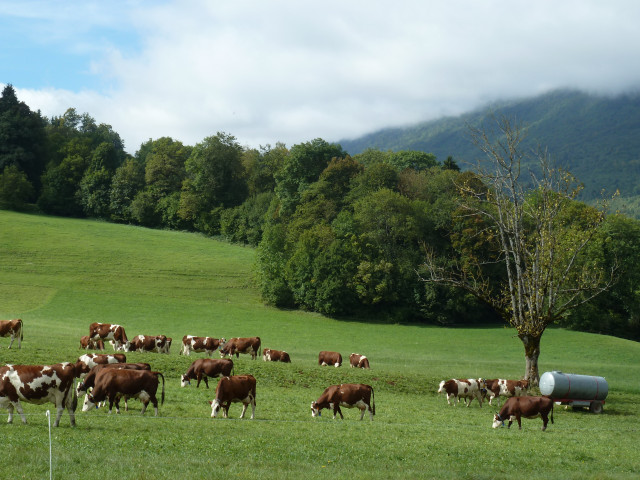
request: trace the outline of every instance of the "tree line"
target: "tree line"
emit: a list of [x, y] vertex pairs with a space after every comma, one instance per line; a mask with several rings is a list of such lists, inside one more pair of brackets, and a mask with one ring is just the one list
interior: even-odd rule
[[[166, 136], [142, 143], [133, 157], [125, 152], [123, 140], [109, 125], [99, 124], [89, 115], [69, 108], [62, 116], [46, 118], [18, 100], [12, 85], [7, 85], [0, 99], [0, 203], [3, 208], [38, 211], [54, 215], [95, 218], [127, 224], [198, 232], [258, 248], [254, 277], [266, 303], [285, 308], [299, 308], [339, 317], [353, 317], [370, 321], [414, 322], [454, 326], [504, 321], [495, 306], [469, 291], [448, 284], [426, 281], [425, 260], [430, 254], [441, 265], [475, 264], [480, 257], [497, 260], [482, 265], [484, 279], [493, 286], [505, 283], [505, 270], [498, 267], [499, 254], [494, 231], [479, 228], [481, 219], [464, 211], [462, 185], [479, 193], [487, 188], [485, 179], [471, 171], [461, 171], [454, 158], [439, 161], [434, 155], [417, 151], [392, 152], [370, 149], [351, 157], [340, 145], [317, 139], [288, 147], [280, 143], [257, 148], [242, 147], [233, 135], [219, 132], [192, 146]], [[608, 215], [599, 223], [593, 240], [580, 255], [579, 262], [595, 262], [602, 268], [616, 268], [617, 282], [605, 293], [553, 320], [570, 328], [640, 340], [640, 222], [621, 215]], [[595, 214], [594, 208], [572, 199], [563, 211], [563, 227], [568, 231], [588, 222]]]

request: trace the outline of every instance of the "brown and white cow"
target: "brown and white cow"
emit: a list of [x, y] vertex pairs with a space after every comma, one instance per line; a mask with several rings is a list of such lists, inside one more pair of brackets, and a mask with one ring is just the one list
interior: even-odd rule
[[235, 337], [227, 341], [220, 349], [220, 355], [222, 359], [227, 355], [231, 356], [236, 355], [237, 359], [240, 353], [251, 355], [252, 360], [255, 360], [260, 350], [261, 342], [260, 337], [249, 337], [241, 338]]
[[341, 366], [342, 362], [342, 357], [340, 353], [331, 351], [320, 351], [318, 358], [318, 365], [324, 366], [331, 365], [335, 366], [336, 368]]
[[241, 402], [243, 406], [242, 412], [240, 418], [244, 417], [248, 404], [252, 406], [251, 420], [254, 418], [256, 403], [256, 379], [251, 375], [237, 375], [235, 376], [225, 376], [220, 379], [217, 386], [214, 400], [209, 402], [212, 409], [211, 417], [217, 417], [219, 410], [223, 408], [223, 417], [228, 419], [228, 410], [232, 402]]
[[554, 423], [553, 414], [553, 401], [550, 397], [544, 396], [515, 396], [506, 400], [499, 413], [494, 415], [492, 427], [497, 428], [502, 425], [508, 420], [508, 427], [509, 429], [514, 419], [518, 422], [519, 429], [521, 429], [521, 417], [534, 418], [541, 417], [543, 421], [542, 431], [546, 430], [549, 418], [549, 412], [551, 413], [550, 418], [552, 423]]
[[[102, 364], [94, 366], [84, 378], [83, 380], [79, 382], [76, 388], [76, 392], [78, 396], [84, 394], [95, 386], [95, 378], [98, 372], [106, 368], [126, 369], [133, 370], [151, 370], [150, 364], [146, 363], [115, 363], [113, 364]], [[127, 404], [128, 397], [125, 396], [125, 411], [128, 411], [128, 402]], [[103, 406], [104, 402], [103, 403], [99, 406]]]
[[87, 391], [95, 386], [95, 377], [102, 369], [109, 368], [137, 370], [151, 370], [150, 364], [141, 362], [139, 363], [119, 363], [101, 364], [94, 366], [78, 384], [77, 383], [76, 391], [78, 395], [86, 393]]
[[149, 403], [154, 406], [155, 416], [158, 416], [158, 401], [156, 395], [159, 384], [159, 377], [162, 378], [163, 385], [162, 387], [161, 404], [164, 404], [165, 390], [165, 383], [164, 376], [159, 372], [154, 371], [107, 368], [97, 372], [94, 382], [95, 386], [85, 397], [82, 411], [86, 412], [93, 408], [97, 408], [98, 403], [108, 399], [109, 403], [109, 415], [112, 411], [113, 404], [116, 403], [116, 413], [120, 413], [119, 406], [119, 399], [123, 396], [127, 398], [139, 398], [143, 405], [141, 413], [144, 414]]
[[343, 420], [344, 418], [340, 407], [353, 408], [355, 407], [361, 410], [361, 415], [360, 420], [362, 420], [366, 411], [368, 410], [372, 421], [375, 413], [374, 391], [370, 385], [362, 384], [343, 384], [339, 385], [332, 385], [326, 388], [322, 394], [316, 401], [311, 403], [312, 417], [321, 416], [321, 410], [325, 408], [333, 408], [333, 417], [335, 420], [337, 412]]
[[126, 355], [117, 353], [115, 354], [87, 354], [80, 356], [76, 362], [76, 374], [79, 378], [85, 376], [91, 369], [97, 365], [124, 363], [126, 362]]
[[130, 351], [147, 352], [168, 353], [167, 344], [167, 337], [164, 335], [151, 336], [147, 335], [137, 335], [131, 340], [129, 350]]
[[263, 361], [281, 362], [286, 363], [292, 363], [289, 355], [287, 352], [268, 348], [263, 348]]
[[35, 404], [54, 403], [58, 412], [53, 426], [58, 426], [65, 408], [69, 412], [71, 426], [75, 426], [75, 412], [77, 405], [77, 397], [74, 388], [74, 380], [76, 376], [75, 367], [73, 363], [66, 362], [52, 365], [8, 365], [0, 367], [0, 407], [7, 409], [9, 413], [7, 422], [12, 424], [14, 407], [20, 415], [23, 423], [27, 423], [22, 406], [21, 401]]
[[96, 341], [101, 339], [105, 341], [109, 340], [115, 351], [129, 351], [129, 343], [124, 329], [121, 325], [104, 323], [99, 323], [95, 322], [90, 325], [89, 334], [89, 339]]
[[185, 387], [190, 384], [190, 380], [197, 379], [197, 383], [196, 388], [198, 388], [201, 381], [203, 378], [207, 389], [208, 387], [208, 377], [214, 378], [221, 376], [230, 376], [233, 370], [233, 361], [229, 359], [218, 359], [200, 358], [193, 362], [186, 373], [181, 376], [181, 387]]
[[21, 342], [23, 339], [23, 323], [21, 319], [14, 319], [10, 320], [0, 320], [0, 337], [10, 337], [10, 343], [8, 348], [10, 349], [13, 343], [16, 338], [18, 339], [18, 348], [21, 349]]
[[367, 357], [363, 355], [355, 353], [350, 354], [350, 367], [355, 368], [359, 368], [368, 369], [370, 368], [369, 361]]
[[[485, 388], [485, 384], [484, 379], [479, 378], [477, 379], [453, 379], [441, 382], [439, 386], [438, 393], [446, 393], [448, 405], [451, 405], [450, 399], [453, 398], [454, 406], [460, 401], [460, 398], [464, 398], [466, 406], [470, 406], [474, 398], [476, 398], [481, 408], [482, 406], [482, 394], [481, 390]], [[470, 401], [467, 403], [467, 398]]]
[[502, 396], [507, 397], [519, 396], [527, 392], [529, 384], [529, 380], [518, 380], [496, 379], [485, 379], [486, 391], [485, 395], [489, 397], [489, 404], [492, 405], [492, 401], [494, 398]]
[[199, 353], [206, 352], [209, 357], [211, 357], [214, 351], [227, 341], [223, 338], [218, 339], [210, 337], [202, 337], [187, 335], [185, 335], [182, 340], [182, 349], [179, 353], [189, 356], [193, 352]]
[[88, 335], [86, 335], [81, 337], [80, 342], [80, 349], [84, 349], [87, 350], [91, 349], [100, 350], [105, 350], [103, 339], [100, 339], [96, 341], [90, 339]]

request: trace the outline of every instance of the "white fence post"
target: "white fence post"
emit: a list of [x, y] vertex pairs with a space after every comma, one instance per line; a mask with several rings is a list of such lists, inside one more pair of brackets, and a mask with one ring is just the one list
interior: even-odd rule
[[52, 451], [51, 430], [51, 423], [50, 412], [51, 411], [47, 410], [46, 415], [48, 419], [49, 435], [49, 453], [50, 473], [50, 480], [52, 480]]

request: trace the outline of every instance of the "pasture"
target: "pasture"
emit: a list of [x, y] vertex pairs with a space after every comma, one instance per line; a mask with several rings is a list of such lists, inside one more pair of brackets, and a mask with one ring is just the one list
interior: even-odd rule
[[[24, 322], [22, 349], [7, 349], [9, 338], [0, 338], [0, 363], [37, 364], [77, 360], [79, 341], [93, 321], [123, 324], [129, 338], [142, 334], [174, 337], [170, 355], [127, 353], [127, 360], [148, 362], [166, 377], [166, 399], [156, 419], [151, 408], [141, 417], [139, 401], [130, 401], [130, 411], [110, 415], [103, 409], [82, 413], [80, 396], [76, 416], [78, 427], [71, 429], [66, 411], [58, 428], [52, 430], [53, 478], [68, 479], [250, 478], [313, 479], [340, 477], [353, 479], [390, 478], [581, 478], [615, 479], [640, 477], [640, 343], [609, 337], [550, 328], [543, 337], [539, 369], [606, 376], [610, 392], [602, 416], [556, 406], [553, 423], [542, 433], [540, 419], [523, 420], [523, 429], [490, 428], [495, 406], [448, 407], [445, 396], [436, 394], [439, 381], [450, 378], [520, 378], [524, 370], [523, 348], [512, 329], [500, 327], [448, 329], [428, 326], [372, 324], [355, 321], [339, 321], [308, 312], [278, 310], [263, 305], [251, 281], [254, 250], [218, 242], [199, 235], [146, 229], [91, 221], [28, 215], [0, 211], [0, 319], [22, 318]], [[180, 387], [180, 376], [199, 355], [179, 356], [180, 341], [185, 334], [220, 337], [261, 336], [262, 346], [288, 351], [292, 364], [268, 363], [243, 356], [235, 360], [235, 373], [250, 373], [257, 378], [256, 420], [238, 419], [242, 406], [233, 403], [229, 419], [209, 417], [217, 379], [210, 382], [212, 388]], [[0, 478], [49, 478], [49, 443], [46, 410], [55, 406], [23, 404], [29, 423], [24, 426], [16, 415], [12, 425], [6, 424], [6, 410], [0, 410], [0, 431], [3, 447]], [[344, 409], [345, 421], [337, 420], [325, 409], [321, 418], [311, 418], [310, 405], [330, 383], [368, 383], [375, 389], [376, 419], [359, 421], [359, 411]], [[341, 351], [345, 362], [341, 368], [317, 366], [319, 350]], [[348, 354], [363, 353], [371, 360], [371, 371], [348, 368]]]

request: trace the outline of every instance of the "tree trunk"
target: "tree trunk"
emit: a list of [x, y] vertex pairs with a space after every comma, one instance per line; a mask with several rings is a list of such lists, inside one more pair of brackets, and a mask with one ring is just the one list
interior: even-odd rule
[[539, 380], [538, 360], [540, 353], [540, 346], [541, 336], [535, 336], [524, 334], [519, 336], [524, 345], [526, 365], [524, 379], [530, 382], [529, 387], [538, 386]]

